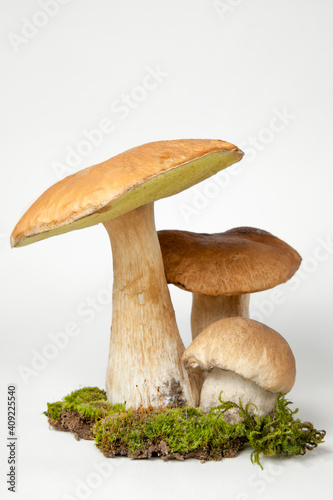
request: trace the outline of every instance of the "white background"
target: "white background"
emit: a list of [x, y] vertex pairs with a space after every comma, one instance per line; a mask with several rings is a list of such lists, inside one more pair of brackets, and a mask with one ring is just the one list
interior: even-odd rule
[[[33, 0], [1, 0], [1, 101], [2, 105], [0, 190], [1, 346], [1, 397], [0, 486], [1, 498], [14, 498], [6, 490], [7, 457], [5, 428], [7, 383], [17, 383], [18, 409], [18, 466], [17, 499], [49, 500], [70, 498], [113, 499], [230, 499], [234, 500], [296, 498], [331, 498], [332, 492], [332, 267], [333, 259], [331, 138], [332, 134], [332, 25], [333, 3], [328, 0], [223, 0], [217, 8], [211, 0], [133, 0], [59, 1], [52, 14], [42, 14], [41, 2]], [[270, 291], [252, 296], [251, 314], [286, 336], [297, 360], [297, 381], [289, 396], [300, 409], [300, 416], [329, 431], [324, 445], [304, 457], [264, 460], [265, 473], [251, 463], [246, 449], [236, 459], [213, 463], [114, 460], [105, 461], [92, 442], [76, 442], [72, 435], [50, 431], [43, 413], [47, 401], [56, 401], [74, 389], [87, 385], [104, 386], [111, 312], [107, 289], [112, 279], [112, 258], [107, 234], [102, 226], [77, 231], [16, 250], [10, 250], [8, 240], [15, 223], [35, 199], [59, 178], [60, 163], [70, 172], [95, 164], [135, 145], [155, 140], [193, 137], [225, 139], [243, 148], [247, 154], [238, 169], [231, 169], [179, 195], [156, 203], [156, 228], [179, 228], [200, 232], [218, 232], [237, 226], [249, 225], [268, 230], [298, 249], [304, 260], [296, 280], [279, 287], [278, 297]], [[62, 332], [74, 321], [80, 333], [29, 376], [22, 376], [22, 366], [32, 369], [33, 358], [51, 343], [50, 335]], [[190, 343], [190, 294], [172, 288], [171, 293], [185, 346]], [[76, 157], [77, 165], [66, 166], [66, 154], [81, 147], [85, 132], [96, 129], [105, 118], [112, 122], [112, 131], [101, 136], [99, 145], [90, 145]], [[142, 86], [148, 72], [156, 69], [164, 75], [149, 83], [155, 89], [145, 90]], [[87, 310], [89, 297], [97, 298], [98, 311], [82, 317], [77, 310]], [[112, 466], [104, 478], [94, 468], [102, 462]], [[81, 481], [92, 486], [84, 492], [77, 489]], [[118, 108], [127, 93], [131, 104]]]

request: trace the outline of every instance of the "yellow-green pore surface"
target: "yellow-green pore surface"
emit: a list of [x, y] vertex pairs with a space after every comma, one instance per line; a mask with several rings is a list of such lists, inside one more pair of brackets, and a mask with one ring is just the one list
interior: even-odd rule
[[161, 141], [143, 145], [120, 154], [102, 163], [76, 173], [51, 186], [26, 212], [16, 226], [11, 237], [11, 246], [22, 246], [59, 234], [93, 225], [119, 216], [138, 207], [172, 195], [182, 191], [240, 160], [244, 154], [236, 146], [219, 140], [181, 140], [177, 141]]
[[[163, 441], [172, 452], [184, 456], [196, 450], [203, 450], [213, 456], [229, 448], [238, 440], [241, 444], [237, 449], [247, 444], [254, 448], [250, 459], [260, 465], [260, 455], [270, 456], [275, 455], [302, 455], [324, 441], [325, 431], [317, 431], [310, 422], [302, 422], [294, 417], [298, 410], [290, 410], [290, 404], [281, 393], [275, 405], [274, 414], [259, 418], [251, 414], [249, 404], [245, 407], [231, 402], [222, 402], [218, 407], [211, 409], [207, 414], [198, 408], [186, 407], [176, 408], [166, 407], [154, 408], [126, 409], [124, 404], [112, 405], [107, 401], [105, 392], [95, 387], [87, 387], [71, 393], [60, 402], [48, 403], [46, 413], [52, 426], [61, 422], [63, 411], [75, 412], [90, 422], [97, 446], [106, 456], [112, 456], [114, 450], [124, 447], [134, 453], [152, 444]], [[237, 407], [243, 420], [236, 424], [228, 424], [223, 415], [228, 409]]]

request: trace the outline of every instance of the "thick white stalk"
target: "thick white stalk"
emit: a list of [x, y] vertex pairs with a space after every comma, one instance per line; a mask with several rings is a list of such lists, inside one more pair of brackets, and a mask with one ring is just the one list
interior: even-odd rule
[[[241, 376], [232, 371], [228, 371], [217, 368], [213, 368], [204, 380], [201, 392], [200, 401], [200, 407], [206, 411], [215, 406], [220, 404], [219, 399], [220, 393], [222, 401], [230, 401], [239, 404], [240, 400], [244, 407], [249, 403], [255, 404], [256, 408], [252, 405], [248, 408], [251, 413], [256, 413], [259, 417], [269, 414], [274, 408], [278, 393], [274, 393], [266, 391], [250, 380], [246, 380]], [[234, 408], [229, 410], [225, 413], [225, 417], [231, 424], [241, 420], [237, 409]]]
[[193, 339], [208, 326], [217, 321], [224, 318], [241, 316], [242, 317], [249, 318], [249, 294], [244, 294], [228, 296], [215, 296], [193, 293], [191, 320], [192, 337]]
[[122, 403], [126, 401], [128, 407], [168, 405], [197, 405], [199, 396], [195, 378], [185, 370], [181, 360], [184, 347], [178, 331], [174, 312], [165, 276], [161, 252], [155, 228], [153, 203], [129, 212], [117, 218], [104, 223], [110, 237], [112, 247], [114, 276], [112, 323], [106, 385], [107, 396], [111, 403]]

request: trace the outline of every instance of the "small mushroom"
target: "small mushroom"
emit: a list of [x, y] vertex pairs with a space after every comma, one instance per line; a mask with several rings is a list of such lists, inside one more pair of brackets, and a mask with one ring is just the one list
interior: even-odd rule
[[[199, 374], [203, 371], [209, 372], [203, 383], [200, 399], [200, 406], [205, 410], [220, 405], [219, 397], [222, 390], [222, 400], [237, 403], [241, 402], [244, 406], [250, 403], [256, 404], [256, 409], [252, 406], [248, 409], [259, 416], [268, 415], [273, 409], [279, 392], [287, 394], [294, 385], [296, 373], [295, 360], [289, 344], [279, 333], [259, 322], [242, 317], [222, 319], [210, 325], [197, 336], [183, 354], [183, 361], [186, 368], [193, 373]], [[232, 409], [227, 412], [228, 421], [234, 422], [239, 420], [238, 409]]]
[[164, 272], [161, 252], [155, 228], [153, 201], [178, 193], [203, 180], [241, 159], [243, 154], [236, 146], [219, 140], [175, 140], [150, 143], [129, 150], [102, 163], [78, 172], [55, 184], [42, 194], [23, 216], [14, 229], [11, 238], [11, 244], [15, 247], [26, 245], [52, 236], [100, 223], [104, 224], [111, 241], [114, 273], [112, 325], [106, 383], [107, 396], [111, 403], [126, 403], [131, 407], [158, 405], [162, 402], [166, 405], [196, 404], [198, 400], [198, 390], [195, 380], [190, 378], [180, 360], [184, 348], [177, 326]]
[[297, 270], [301, 261], [300, 255], [289, 245], [268, 232], [259, 229], [248, 227], [240, 227], [222, 233], [212, 234], [199, 234], [185, 231], [169, 230], [158, 231], [158, 235], [161, 247], [166, 277], [168, 282], [193, 293], [193, 298], [191, 318], [192, 335], [193, 339], [208, 325], [222, 318], [240, 316], [249, 318], [249, 294], [255, 292], [266, 290], [274, 287], [289, 280]]

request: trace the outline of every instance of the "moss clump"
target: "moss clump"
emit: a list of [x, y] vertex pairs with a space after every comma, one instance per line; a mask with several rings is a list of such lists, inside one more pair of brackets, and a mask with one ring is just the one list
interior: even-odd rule
[[[97, 446], [106, 456], [125, 455], [133, 457], [149, 457], [156, 454], [165, 458], [177, 458], [182, 459], [192, 457], [204, 459], [220, 459], [226, 456], [234, 456], [245, 445], [250, 445], [253, 449], [251, 460], [261, 466], [259, 456], [286, 455], [302, 455], [324, 441], [325, 431], [316, 430], [311, 423], [293, 418], [298, 410], [290, 410], [290, 404], [281, 393], [278, 398], [273, 414], [263, 417], [257, 417], [251, 413], [251, 404], [244, 407], [231, 402], [224, 402], [220, 399], [220, 405], [206, 413], [198, 408], [187, 407], [177, 408], [152, 408], [126, 409], [123, 404], [113, 405], [107, 401], [105, 392], [98, 389], [88, 387], [73, 392], [60, 402], [48, 404], [47, 414], [50, 424], [59, 429], [73, 431], [78, 437], [94, 438]], [[237, 408], [243, 420], [235, 424], [229, 424], [223, 416], [230, 408]], [[84, 428], [82, 435], [77, 430]]]
[[65, 397], [61, 402], [51, 403], [47, 403], [47, 412], [43, 413], [55, 422], [60, 420], [62, 410], [65, 409], [69, 411], [77, 412], [91, 418], [92, 420], [96, 420], [100, 417], [104, 416], [107, 412], [103, 412], [103, 407], [107, 403], [105, 391], [95, 387], [88, 387], [75, 391], [74, 391]]
[[304, 455], [307, 450], [311, 450], [317, 447], [323, 440], [327, 431], [315, 429], [312, 423], [308, 422], [303, 422], [299, 419], [295, 419], [294, 416], [299, 410], [291, 410], [289, 406], [293, 403], [287, 400], [283, 394], [279, 394], [274, 410], [273, 414], [262, 417], [258, 417], [249, 413], [249, 407], [254, 405], [249, 404], [244, 408], [242, 404], [238, 405], [230, 402], [225, 403], [221, 401], [221, 407], [222, 411], [227, 411], [227, 409], [234, 407], [238, 408], [239, 413], [243, 420], [237, 424], [238, 431], [245, 438], [247, 442], [254, 450], [251, 455], [251, 461], [261, 466], [260, 461], [260, 455], [268, 456], [279, 455]]
[[63, 399], [62, 405], [65, 410], [79, 413], [92, 420], [96, 421], [111, 413], [118, 412], [125, 409], [124, 405], [110, 405], [107, 400], [105, 391], [94, 387], [88, 387], [75, 391], [74, 391]]
[[60, 420], [63, 406], [62, 402], [56, 402], [54, 403], [47, 403], [47, 412], [43, 412], [54, 422], [56, 422]]
[[155, 447], [163, 441], [166, 445], [169, 454], [186, 456], [199, 449], [203, 453], [210, 456], [225, 455], [230, 447], [233, 447], [235, 439], [239, 442], [240, 435], [236, 427], [226, 423], [219, 413], [215, 414], [211, 412], [207, 414], [196, 408], [173, 408], [155, 409], [151, 408], [135, 410], [131, 409], [107, 417], [97, 422], [94, 428], [94, 433], [97, 446], [107, 455], [112, 456], [123, 444], [134, 455], [140, 450], [144, 450], [148, 447]]

